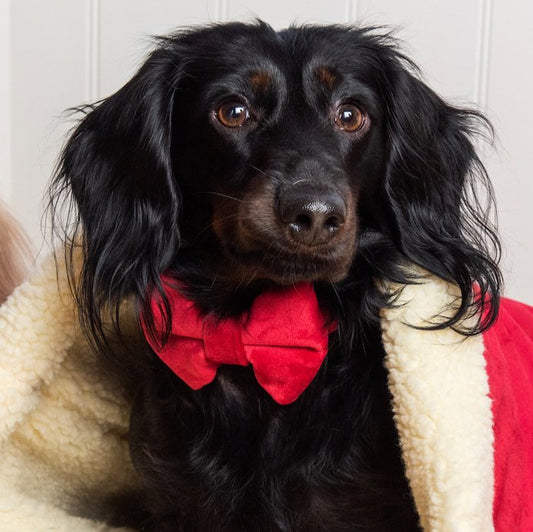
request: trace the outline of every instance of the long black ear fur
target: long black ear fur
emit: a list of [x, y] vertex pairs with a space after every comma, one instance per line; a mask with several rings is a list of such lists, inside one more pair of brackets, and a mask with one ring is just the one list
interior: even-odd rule
[[[74, 290], [84, 314], [81, 319], [96, 343], [105, 343], [105, 333], [102, 323], [102, 309], [109, 309], [112, 323], [118, 321], [117, 309], [123, 297], [133, 295], [141, 305], [146, 305], [146, 295], [151, 289], [160, 287], [160, 275], [168, 266], [179, 245], [180, 235], [178, 224], [180, 193], [173, 173], [170, 155], [173, 97], [181, 75], [177, 54], [163, 43], [148, 59], [133, 78], [116, 93], [92, 107], [82, 109], [86, 114], [71, 136], [63, 151], [51, 190], [53, 215], [61, 209], [58, 199], [64, 195], [66, 206], [78, 209], [68, 220], [76, 226], [68, 229], [73, 238], [68, 249], [80, 244], [83, 249], [83, 268]], [[76, 208], [69, 204], [70, 194], [74, 197]]]
[[383, 192], [389, 211], [389, 225], [392, 229], [392, 238], [408, 260], [459, 286], [462, 300], [453, 318], [442, 323], [441, 326], [453, 326], [470, 314], [478, 316], [477, 326], [458, 329], [467, 334], [482, 331], [493, 322], [497, 314], [501, 277], [497, 264], [500, 250], [498, 237], [490, 221], [494, 195], [484, 167], [476, 153], [473, 140], [480, 133], [492, 136], [491, 126], [478, 112], [454, 107], [446, 103], [409, 71], [407, 67], [398, 60], [383, 91], [387, 113], [387, 138], [389, 154]]

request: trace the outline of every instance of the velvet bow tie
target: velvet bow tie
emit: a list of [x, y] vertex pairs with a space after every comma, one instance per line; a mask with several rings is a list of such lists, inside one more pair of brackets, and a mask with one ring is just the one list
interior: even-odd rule
[[[239, 317], [220, 320], [202, 316], [196, 306], [179, 291], [175, 284], [163, 278], [163, 283], [172, 313], [171, 333], [164, 347], [156, 345], [143, 324], [146, 338], [156, 353], [187, 385], [196, 390], [212, 382], [220, 365], [227, 364], [244, 366], [251, 364], [258, 383], [280, 404], [288, 404], [296, 400], [315, 377], [327, 353], [328, 347], [328, 335], [337, 325], [328, 326], [325, 315], [321, 312], [312, 284], [302, 283], [285, 290], [264, 292], [255, 299], [249, 311]], [[151, 302], [156, 334], [164, 335], [164, 325], [159, 297], [154, 297]]]

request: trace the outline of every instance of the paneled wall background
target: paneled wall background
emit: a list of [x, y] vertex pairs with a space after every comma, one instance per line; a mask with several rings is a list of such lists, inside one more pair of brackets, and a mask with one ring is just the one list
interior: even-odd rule
[[533, 106], [530, 100], [533, 90], [533, 0], [313, 0], [208, 0], [200, 1], [160, 0], [0, 0], [0, 196], [22, 222], [38, 249], [42, 247], [41, 219], [44, 205], [43, 197], [61, 143], [72, 122], [62, 113], [66, 108], [106, 96], [121, 86], [132, 74], [150, 46], [150, 35], [164, 33], [178, 26], [217, 21], [262, 18], [278, 28], [294, 22], [355, 22], [398, 26], [407, 52], [422, 66], [427, 80], [437, 91], [455, 102], [470, 102], [484, 111], [495, 124], [498, 136], [496, 151], [484, 149], [484, 158], [495, 185], [499, 206], [500, 230], [505, 244], [504, 269], [507, 281], [506, 294], [533, 303], [533, 250], [530, 217], [533, 183], [530, 158], [533, 152]]

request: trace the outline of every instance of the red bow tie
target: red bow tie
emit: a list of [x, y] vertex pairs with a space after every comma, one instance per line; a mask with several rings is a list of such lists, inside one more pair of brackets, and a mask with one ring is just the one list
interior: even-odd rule
[[[336, 329], [336, 325], [328, 327], [325, 316], [320, 310], [312, 284], [302, 283], [290, 289], [262, 293], [254, 301], [249, 312], [239, 317], [220, 320], [202, 316], [193, 303], [180, 293], [173, 282], [162, 278], [172, 314], [172, 324], [169, 339], [163, 347], [157, 346], [142, 323], [147, 340], [158, 355], [183, 381], [196, 390], [212, 382], [220, 365], [229, 364], [245, 366], [251, 363], [257, 380], [278, 404], [288, 404], [296, 400], [314, 378], [327, 354], [328, 344], [328, 333]], [[155, 331], [163, 336], [164, 326], [159, 297], [154, 297], [151, 302]]]

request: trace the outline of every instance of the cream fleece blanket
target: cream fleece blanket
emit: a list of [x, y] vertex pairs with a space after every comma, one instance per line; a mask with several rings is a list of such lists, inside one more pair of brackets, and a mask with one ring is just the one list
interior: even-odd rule
[[135, 484], [136, 478], [128, 457], [127, 432], [128, 428], [128, 405], [106, 381], [79, 332], [75, 310], [64, 270], [57, 274], [54, 261], [50, 260], [34, 274], [31, 280], [20, 286], [0, 310], [0, 531], [77, 530], [112, 530], [103, 523], [98, 522], [99, 512], [108, 498]]
[[[105, 504], [113, 495], [135, 487], [138, 480], [127, 455], [128, 405], [99, 369], [79, 331], [76, 314], [65, 273], [50, 259], [0, 307], [0, 531], [100, 531], [117, 530], [105, 522]], [[492, 445], [491, 412], [481, 337], [464, 338], [450, 330], [435, 332], [417, 331], [407, 324], [421, 324], [430, 319], [454, 297], [450, 287], [441, 282], [429, 279], [423, 284], [405, 287], [398, 307], [382, 312], [383, 340], [388, 353], [386, 362], [396, 421], [400, 434], [405, 467], [425, 531], [492, 531]]]

